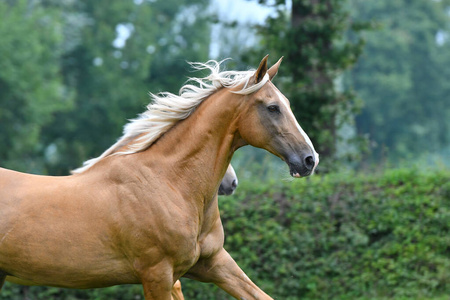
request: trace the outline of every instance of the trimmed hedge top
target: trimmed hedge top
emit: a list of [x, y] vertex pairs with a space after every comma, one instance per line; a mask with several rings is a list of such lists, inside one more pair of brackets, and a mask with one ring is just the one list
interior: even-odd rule
[[[241, 184], [233, 198], [221, 198], [219, 202], [226, 235], [225, 247], [252, 280], [275, 299], [381, 299], [386, 298], [423, 299], [450, 295], [450, 172], [444, 171], [426, 173], [411, 169], [389, 170], [382, 175], [341, 174], [318, 176], [290, 182], [281, 182], [260, 186], [254, 182]], [[231, 299], [220, 291], [212, 292], [205, 290], [198, 284], [191, 288], [184, 280], [186, 299]]]

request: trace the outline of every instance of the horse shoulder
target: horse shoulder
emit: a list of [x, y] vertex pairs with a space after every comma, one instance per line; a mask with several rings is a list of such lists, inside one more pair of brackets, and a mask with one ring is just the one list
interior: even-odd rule
[[[109, 185], [113, 210], [112, 214], [116, 216], [115, 223], [125, 248], [140, 249], [136, 255], [149, 254], [145, 256], [158, 256], [154, 253], [157, 249], [174, 257], [181, 253], [184, 260], [190, 260], [190, 256], [196, 256], [196, 243], [200, 226], [198, 222], [199, 216], [189, 201], [185, 201], [184, 196], [160, 171], [161, 166], [144, 166], [134, 163], [132, 155], [110, 161], [105, 180]], [[127, 253], [132, 257], [135, 253]]]

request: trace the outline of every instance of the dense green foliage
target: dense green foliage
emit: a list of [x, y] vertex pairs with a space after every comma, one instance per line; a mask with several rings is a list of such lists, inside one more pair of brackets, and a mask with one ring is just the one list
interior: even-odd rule
[[[450, 172], [438, 171], [426, 174], [414, 169], [388, 171], [379, 175], [344, 174], [313, 177], [305, 180], [260, 185], [253, 182], [239, 186], [236, 196], [219, 200], [226, 233], [225, 247], [252, 279], [275, 299], [351, 299], [364, 298], [427, 299], [448, 295], [450, 291], [450, 238], [448, 234], [450, 227]], [[192, 289], [186, 281], [184, 289], [188, 299], [227, 299], [221, 291], [213, 292], [196, 283]]]
[[[276, 299], [381, 299], [385, 298], [406, 299], [430, 299], [442, 297], [450, 293], [450, 238], [448, 234], [450, 227], [450, 172], [442, 170], [427, 173], [412, 169], [389, 170], [383, 174], [347, 174], [316, 176], [306, 179], [263, 184], [247, 181], [240, 185], [235, 196], [220, 198], [219, 202], [226, 235], [225, 247], [254, 282]], [[142, 299], [141, 286], [122, 286], [95, 290], [71, 290], [37, 287], [26, 288], [31, 299]], [[186, 299], [232, 299], [222, 291], [209, 284], [182, 279]], [[24, 287], [7, 284], [0, 298], [9, 300], [22, 299]]]
[[1, 124], [0, 137], [0, 162], [3, 167], [20, 168], [27, 164], [29, 171], [35, 171], [42, 168], [42, 162], [38, 160], [38, 152], [43, 149], [40, 143], [42, 127], [51, 122], [54, 113], [71, 107], [71, 98], [58, 73], [59, 58], [61, 53], [60, 49], [63, 37], [56, 12], [52, 10], [45, 10], [41, 7], [30, 5], [25, 1], [18, 1], [13, 7], [1, 0], [0, 5], [0, 37], [0, 120]]
[[364, 107], [356, 120], [356, 126], [360, 134], [366, 135], [371, 141], [373, 158], [378, 159], [383, 155], [393, 159], [409, 157], [432, 153], [446, 154], [447, 158], [450, 154], [448, 146], [450, 141], [450, 88], [449, 84], [450, 72], [450, 44], [448, 40], [448, 29], [450, 28], [449, 1], [428, 1], [416, 0], [374, 1], [352, 0], [352, 17], [357, 20], [371, 22], [377, 25], [378, 29], [363, 33], [366, 43], [363, 54], [356, 65], [347, 76], [347, 83], [353, 87], [364, 102]]

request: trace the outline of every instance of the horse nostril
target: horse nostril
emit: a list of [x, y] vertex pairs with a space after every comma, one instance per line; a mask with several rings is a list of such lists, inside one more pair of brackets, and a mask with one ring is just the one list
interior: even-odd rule
[[231, 185], [234, 190], [236, 188], [238, 184], [236, 179], [232, 181]]
[[315, 164], [314, 157], [312, 156], [307, 156], [304, 161], [305, 161], [305, 165], [307, 169], [312, 170], [314, 168]]

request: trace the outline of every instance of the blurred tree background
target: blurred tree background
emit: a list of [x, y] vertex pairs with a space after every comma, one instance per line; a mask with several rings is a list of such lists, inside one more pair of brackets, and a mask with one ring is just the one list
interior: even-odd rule
[[355, 0], [353, 3], [352, 18], [356, 20], [370, 20], [376, 24], [377, 30], [364, 34], [366, 44], [363, 54], [356, 65], [347, 76], [346, 86], [352, 86], [364, 102], [364, 108], [356, 117], [356, 128], [360, 134], [366, 135], [370, 142], [372, 159], [377, 160], [383, 157], [398, 160], [415, 160], [429, 156], [430, 154], [450, 157], [450, 136], [449, 132], [450, 120], [450, 76], [449, 5], [448, 1], [423, 1], [419, 0], [407, 1], [379, 1], [370, 3]]
[[[202, 0], [190, 1], [176, 0], [156, 1], [13, 0], [0, 2], [1, 21], [0, 119], [2, 125], [0, 159], [2, 166], [28, 172], [61, 175], [78, 166], [87, 158], [97, 156], [120, 136], [124, 123], [143, 110], [148, 101], [147, 92], [176, 91], [191, 74], [186, 61], [203, 61], [231, 57], [228, 68], [244, 69], [257, 64], [263, 55], [270, 53], [272, 63], [282, 55], [284, 60], [276, 82], [290, 100], [295, 114], [322, 156], [320, 171], [330, 172], [345, 165], [358, 166], [376, 164], [381, 160], [392, 163], [427, 162], [450, 155], [449, 71], [450, 55], [448, 1], [378, 1], [374, 3], [355, 0], [298, 1], [273, 0], [259, 1], [253, 5], [262, 16], [246, 15], [239, 11], [238, 3]], [[245, 150], [242, 161], [256, 161], [258, 165], [266, 156], [257, 151]]]
[[[143, 111], [149, 100], [148, 92], [177, 91], [191, 74], [187, 61], [233, 58], [225, 64], [228, 69], [245, 69], [256, 66], [265, 54], [270, 54], [270, 65], [285, 56], [275, 83], [287, 95], [299, 122], [311, 138], [321, 156], [319, 171], [325, 178], [345, 169], [373, 172], [374, 166], [378, 169], [408, 165], [429, 166], [450, 165], [450, 0], [305, 0], [260, 0], [256, 1], [184, 0], [3, 0], [0, 6], [0, 166], [36, 174], [65, 175], [89, 158], [98, 156], [118, 138], [126, 121]], [[240, 179], [262, 182], [266, 187], [247, 189], [252, 193], [266, 195], [269, 188], [281, 190], [273, 181], [286, 173], [286, 167], [270, 154], [247, 147], [237, 152], [233, 161]], [[142, 290], [138, 286], [86, 291], [70, 291], [53, 288], [31, 288], [8, 285], [0, 299], [139, 299]], [[381, 236], [387, 241], [395, 240], [395, 228], [362, 228], [353, 224], [340, 233], [341, 219], [330, 225], [339, 234], [370, 238]], [[427, 299], [435, 291], [446, 294], [443, 269], [429, 267], [417, 287]], [[310, 273], [310, 282], [288, 281], [285, 286], [317, 299], [316, 289], [321, 285]], [[429, 192], [448, 205], [448, 187], [441, 187], [445, 174], [427, 181]], [[440, 241], [437, 259], [423, 264], [436, 265], [450, 248], [447, 241]], [[233, 236], [230, 246], [237, 255], [259, 255], [254, 250], [237, 254], [243, 243]], [[194, 299], [228, 299], [205, 291], [204, 296], [191, 290], [188, 294]], [[269, 226], [285, 226], [286, 219], [268, 214]], [[368, 294], [354, 292], [357, 297], [377, 297], [376, 286], [370, 286]], [[262, 275], [263, 280], [280, 297], [288, 300], [286, 291], [279, 291]], [[227, 218], [224, 229], [231, 234], [236, 226], [231, 218]], [[418, 196], [418, 207], [431, 205], [422, 196]], [[321, 270], [317, 273], [334, 279], [335, 273]], [[320, 194], [327, 199], [341, 199], [340, 195]], [[446, 228], [441, 222], [442, 215], [430, 223]], [[258, 269], [256, 259], [250, 260], [248, 267]], [[341, 182], [339, 186], [355, 188], [355, 184]], [[383, 180], [388, 187], [403, 185]], [[365, 247], [369, 256], [378, 252]], [[295, 207], [296, 197], [286, 202]], [[337, 254], [328, 248], [327, 256]], [[382, 219], [384, 206], [377, 213]], [[411, 179], [410, 173], [406, 172], [406, 181]], [[404, 196], [396, 189], [392, 194]], [[436, 278], [428, 275], [440, 271]], [[342, 295], [353, 295], [347, 289]], [[392, 297], [383, 291], [378, 295]], [[257, 239], [247, 241], [251, 246]], [[402, 294], [408, 289], [406, 282]]]

